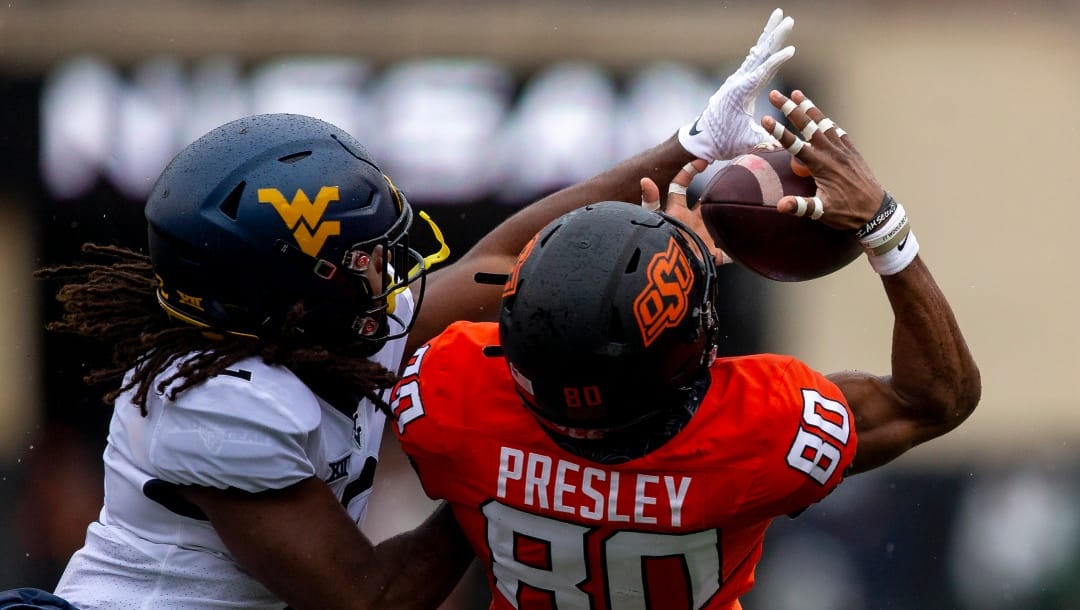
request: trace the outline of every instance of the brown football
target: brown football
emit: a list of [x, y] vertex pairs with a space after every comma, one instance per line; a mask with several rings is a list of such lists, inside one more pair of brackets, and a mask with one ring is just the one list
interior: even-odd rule
[[740, 156], [714, 174], [705, 187], [699, 201], [706, 226], [715, 241], [734, 261], [760, 275], [773, 280], [789, 282], [810, 280], [829, 274], [843, 267], [860, 255], [862, 249], [852, 232], [834, 229], [818, 221], [781, 213], [776, 210], [777, 201], [784, 195], [813, 196], [817, 188], [812, 177], [797, 175], [791, 165], [791, 156], [786, 150], [753, 152]]

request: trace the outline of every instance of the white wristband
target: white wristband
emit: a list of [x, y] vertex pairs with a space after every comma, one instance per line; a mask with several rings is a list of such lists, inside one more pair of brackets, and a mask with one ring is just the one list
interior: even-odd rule
[[874, 271], [883, 276], [893, 275], [903, 270], [913, 261], [919, 250], [919, 245], [914, 233], [909, 231], [904, 239], [895, 247], [881, 254], [877, 255], [868, 252], [868, 259]]
[[[900, 272], [910, 264], [917, 254], [919, 249], [918, 242], [913, 233], [905, 210], [902, 205], [894, 201], [887, 194], [882, 209], [860, 234], [859, 241], [866, 252], [872, 268], [880, 275], [892, 275]], [[871, 228], [869, 232], [864, 231]]]

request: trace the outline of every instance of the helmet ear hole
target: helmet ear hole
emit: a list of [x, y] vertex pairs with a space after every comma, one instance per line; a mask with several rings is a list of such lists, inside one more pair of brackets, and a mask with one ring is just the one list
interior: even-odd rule
[[219, 207], [220, 211], [228, 217], [233, 220], [237, 219], [242, 194], [246, 188], [246, 182], [241, 181], [229, 194], [222, 202]]
[[281, 157], [277, 160], [281, 163], [289, 164], [297, 162], [308, 157], [312, 155], [312, 151], [303, 151]]
[[641, 252], [640, 248], [635, 248], [633, 253], [628, 261], [624, 271], [625, 274], [632, 274], [637, 271], [640, 260]]

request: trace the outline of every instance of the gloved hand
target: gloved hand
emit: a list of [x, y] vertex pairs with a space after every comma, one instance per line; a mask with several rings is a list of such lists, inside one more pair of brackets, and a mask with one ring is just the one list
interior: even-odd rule
[[783, 63], [792, 57], [795, 51], [793, 46], [781, 47], [794, 25], [793, 17], [784, 17], [782, 9], [777, 8], [772, 13], [756, 44], [751, 48], [742, 64], [711, 97], [706, 108], [694, 121], [680, 128], [678, 135], [681, 145], [689, 152], [706, 161], [726, 160], [759, 148], [770, 148], [778, 146], [775, 140], [754, 118], [755, 101], [763, 87], [772, 79]]

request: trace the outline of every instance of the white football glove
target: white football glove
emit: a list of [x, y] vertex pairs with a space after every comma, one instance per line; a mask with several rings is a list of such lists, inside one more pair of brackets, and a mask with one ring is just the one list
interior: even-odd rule
[[679, 129], [678, 137], [682, 146], [697, 157], [708, 161], [727, 160], [751, 151], [760, 146], [775, 146], [775, 139], [763, 129], [754, 116], [755, 101], [761, 90], [774, 76], [784, 62], [791, 58], [795, 51], [793, 46], [781, 47], [794, 25], [793, 17], [783, 17], [783, 11], [777, 7], [773, 12], [757, 42], [750, 50], [742, 64], [711, 97], [705, 110], [692, 122]]

